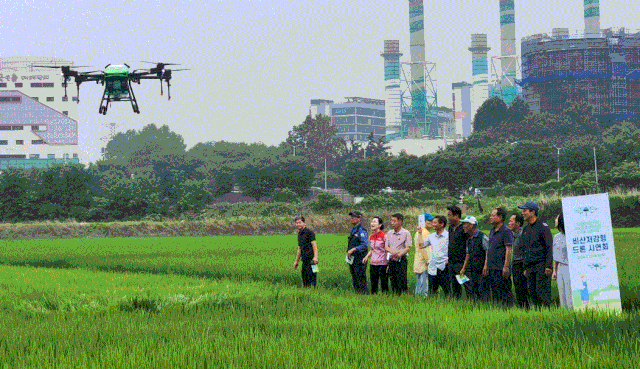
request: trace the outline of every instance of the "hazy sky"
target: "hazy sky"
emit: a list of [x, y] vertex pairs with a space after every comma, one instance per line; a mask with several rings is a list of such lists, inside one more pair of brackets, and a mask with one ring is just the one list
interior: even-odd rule
[[[199, 142], [225, 140], [276, 144], [284, 140], [290, 128], [304, 120], [312, 98], [342, 100], [346, 96], [384, 98], [383, 61], [380, 56], [384, 39], [399, 39], [405, 60], [409, 60], [409, 30], [408, 1], [378, 0], [270, 1], [240, 0], [200, 1], [32, 1], [4, 3], [0, 15], [0, 29], [2, 33], [1, 56], [58, 56], [82, 65], [101, 66], [125, 62], [134, 67], [142, 67], [141, 60], [180, 63], [191, 71], [176, 72], [172, 81], [172, 101], [160, 96], [158, 80], [133, 86], [142, 112], [134, 115], [128, 102], [114, 103], [106, 116], [97, 114], [102, 88], [87, 82], [80, 87], [79, 132], [81, 162], [96, 161], [108, 129], [103, 124], [117, 122], [119, 130], [140, 129], [148, 123], [165, 124], [182, 136], [189, 148]], [[499, 54], [499, 0], [446, 2], [425, 0], [425, 58], [436, 63], [440, 106], [451, 107], [451, 83], [471, 79], [470, 34], [488, 33], [491, 56]], [[518, 47], [521, 37], [537, 33], [550, 33], [553, 27], [568, 27], [571, 33], [584, 30], [583, 0], [555, 1], [516, 1], [516, 35]], [[640, 28], [638, 6], [628, 1], [601, 0], [601, 28], [620, 27], [635, 30]]]

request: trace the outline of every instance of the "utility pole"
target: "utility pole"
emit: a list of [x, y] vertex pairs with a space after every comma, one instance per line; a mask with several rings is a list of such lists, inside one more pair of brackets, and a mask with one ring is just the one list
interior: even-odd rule
[[596, 154], [595, 145], [593, 148], [594, 160], [595, 172], [595, 176], [596, 186], [598, 186], [598, 172], [597, 165]]
[[324, 164], [324, 184], [325, 193], [327, 190], [327, 170], [326, 161], [326, 157], [325, 155]]
[[557, 180], [559, 183], [560, 179], [560, 175], [559, 160], [559, 155], [561, 148], [558, 147], [554, 145], [554, 146], [557, 150]]

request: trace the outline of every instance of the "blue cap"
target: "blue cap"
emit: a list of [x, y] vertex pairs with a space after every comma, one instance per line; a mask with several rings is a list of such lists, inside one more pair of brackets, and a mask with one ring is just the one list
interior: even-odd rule
[[429, 213], [425, 213], [423, 214], [426, 221], [430, 221], [434, 219], [434, 217]]
[[535, 202], [531, 201], [527, 201], [524, 205], [518, 206], [518, 208], [523, 209], [528, 209], [532, 210], [537, 211], [539, 210], [538, 206]]

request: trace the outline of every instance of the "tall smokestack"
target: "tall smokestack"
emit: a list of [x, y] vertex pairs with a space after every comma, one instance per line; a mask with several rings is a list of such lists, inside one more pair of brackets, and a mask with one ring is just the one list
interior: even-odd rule
[[500, 6], [501, 47], [501, 64], [502, 74], [506, 77], [507, 81], [504, 81], [506, 85], [510, 86], [514, 85], [516, 74], [515, 58], [516, 54], [515, 31], [515, 19], [514, 0], [499, 0]]
[[472, 52], [472, 83], [473, 85], [471, 93], [471, 113], [472, 119], [475, 119], [475, 114], [480, 106], [488, 97], [488, 65], [487, 54], [490, 49], [487, 45], [487, 34], [471, 34], [471, 46], [468, 50]]
[[384, 51], [381, 55], [384, 59], [385, 99], [386, 135], [399, 132], [401, 124], [400, 67], [399, 60], [402, 55], [399, 51], [399, 40], [384, 40]]
[[[421, 62], [425, 61], [424, 17], [423, 0], [409, 0], [410, 30], [410, 56], [412, 62]], [[411, 73], [414, 83], [411, 87], [412, 93], [412, 111], [419, 116], [425, 114], [426, 98], [424, 74], [424, 66], [421, 64], [411, 64]]]
[[585, 30], [585, 35], [599, 35], [600, 31], [600, 15], [599, 0], [584, 0], [584, 8]]

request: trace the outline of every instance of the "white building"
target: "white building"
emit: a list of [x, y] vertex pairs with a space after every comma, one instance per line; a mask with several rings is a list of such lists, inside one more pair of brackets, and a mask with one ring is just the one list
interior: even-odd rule
[[59, 58], [17, 57], [2, 57], [0, 61], [0, 169], [11, 167], [30, 168], [34, 167], [41, 168], [55, 163], [68, 162], [79, 162], [78, 151], [78, 114], [75, 84], [70, 83], [67, 99], [62, 84], [62, 72], [58, 69], [33, 67], [37, 65], [48, 65], [52, 66], [69, 65], [73, 63]]

